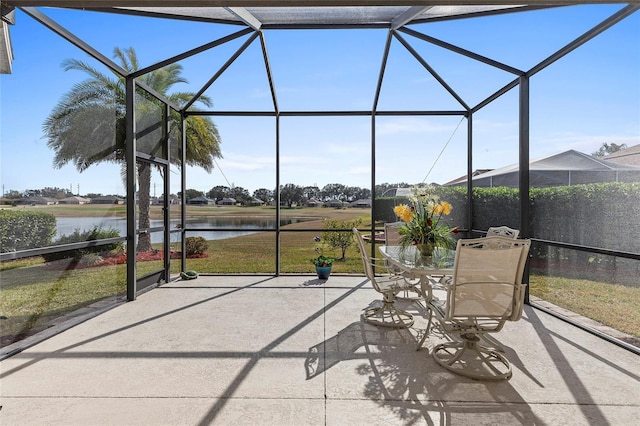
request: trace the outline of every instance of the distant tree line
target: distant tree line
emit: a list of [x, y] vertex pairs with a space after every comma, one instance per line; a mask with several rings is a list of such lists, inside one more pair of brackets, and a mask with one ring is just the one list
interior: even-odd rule
[[[4, 198], [9, 199], [18, 199], [32, 197], [40, 197], [53, 198], [58, 200], [80, 194], [75, 194], [69, 189], [54, 187], [47, 187], [40, 189], [28, 189], [23, 191], [13, 190], [13, 189], [6, 191], [3, 195]], [[97, 193], [88, 193], [82, 196], [85, 198], [93, 198], [103, 196], [103, 194]], [[122, 195], [112, 194], [106, 194], [122, 198], [124, 198]]]
[[[371, 198], [371, 189], [345, 185], [337, 183], [328, 184], [321, 188], [317, 186], [302, 186], [289, 183], [280, 186], [280, 196], [282, 205], [302, 205], [312, 199], [322, 202], [333, 200], [338, 200], [346, 202], [352, 202], [358, 200]], [[250, 193], [247, 189], [237, 186], [230, 187], [218, 185], [205, 192], [194, 189], [186, 189], [186, 200], [199, 197], [206, 197], [216, 201], [228, 198], [232, 198], [242, 205], [249, 205], [256, 199], [270, 205], [275, 199], [275, 189], [260, 188]], [[10, 190], [4, 193], [4, 198], [11, 199], [16, 199], [39, 196], [48, 198], [63, 199], [74, 195], [70, 189], [51, 187], [47, 187], [40, 189], [29, 189], [24, 191]], [[412, 187], [412, 185], [403, 182], [394, 184], [384, 183], [375, 186], [375, 197], [381, 197], [391, 189]], [[104, 195], [99, 193], [89, 193], [84, 195], [85, 198], [94, 198]], [[177, 196], [181, 198], [182, 193], [178, 191]], [[119, 197], [124, 196], [113, 194]]]
[[[346, 202], [352, 202], [358, 200], [371, 198], [371, 189], [345, 185], [337, 183], [328, 184], [321, 188], [317, 186], [302, 186], [289, 183], [280, 186], [280, 199], [282, 205], [302, 205], [313, 199], [322, 202], [333, 200], [338, 200]], [[189, 188], [185, 192], [187, 200], [199, 197], [205, 197], [217, 201], [230, 198], [235, 199], [238, 204], [249, 205], [256, 199], [268, 204], [274, 203], [276, 194], [275, 189], [260, 188], [250, 193], [247, 189], [237, 186], [231, 187], [218, 185], [205, 192]], [[381, 196], [390, 189], [411, 187], [406, 183], [398, 183], [394, 184], [384, 183], [376, 186], [375, 193], [376, 197]], [[183, 194], [178, 192], [178, 198]]]

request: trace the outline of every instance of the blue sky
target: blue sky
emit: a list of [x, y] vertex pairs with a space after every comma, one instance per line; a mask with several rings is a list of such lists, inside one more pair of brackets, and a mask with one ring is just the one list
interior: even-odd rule
[[[640, 144], [640, 13], [636, 13], [531, 78], [531, 159], [571, 149], [591, 153], [605, 143]], [[4, 191], [54, 186], [89, 192], [125, 194], [116, 164], [96, 165], [80, 175], [72, 166], [52, 169], [53, 154], [42, 135], [42, 123], [63, 94], [87, 76], [76, 71], [62, 72], [61, 60], [76, 57], [107, 71], [70, 44], [19, 11], [11, 31], [14, 53], [13, 74], [0, 76], [1, 178]], [[386, 37], [386, 30], [266, 31], [265, 35], [280, 107], [283, 111], [306, 110], [371, 110]], [[618, 5], [591, 5], [413, 26], [418, 31], [526, 71], [622, 7]], [[331, 183], [370, 187], [371, 118], [367, 117], [283, 117], [281, 121], [281, 183], [322, 186]], [[406, 117], [377, 118], [376, 182], [447, 182], [466, 173], [467, 122], [459, 117]], [[43, 12], [111, 59], [114, 47], [134, 47], [143, 67], [237, 31], [241, 27], [42, 8]], [[275, 126], [273, 118], [215, 117], [221, 135], [223, 157], [210, 175], [200, 169], [187, 169], [187, 187], [205, 191], [216, 185], [236, 185], [250, 190], [275, 187]], [[457, 103], [397, 41], [393, 42], [380, 98], [378, 110], [461, 109]], [[512, 91], [474, 115], [474, 168], [497, 168], [518, 162], [517, 90]], [[272, 106], [259, 45], [255, 42], [206, 93], [219, 110], [272, 110]], [[471, 107], [515, 77], [405, 35], [402, 35]], [[196, 92], [244, 41], [246, 37], [181, 62], [188, 84], [174, 89]], [[178, 192], [177, 179], [173, 179], [172, 192]]]

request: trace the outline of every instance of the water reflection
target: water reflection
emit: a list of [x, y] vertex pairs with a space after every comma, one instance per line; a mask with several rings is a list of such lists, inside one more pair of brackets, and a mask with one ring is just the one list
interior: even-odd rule
[[[208, 240], [214, 240], [232, 238], [257, 232], [262, 229], [274, 229], [276, 222], [275, 218], [263, 217], [218, 217], [205, 216], [201, 217], [189, 217], [186, 222], [186, 227], [198, 229], [213, 228], [222, 228], [237, 229], [232, 231], [189, 231], [187, 236], [200, 236]], [[81, 232], [91, 230], [95, 225], [100, 226], [104, 229], [115, 228], [122, 236], [126, 236], [126, 218], [119, 218], [74, 217], [76, 218], [57, 218], [56, 234], [55, 238], [71, 234], [77, 230]], [[311, 218], [280, 218], [281, 226], [311, 220]], [[162, 233], [152, 232], [152, 243], [162, 242]], [[175, 230], [180, 222], [177, 218], [170, 221], [170, 230]], [[162, 220], [151, 220], [151, 227], [162, 227]]]

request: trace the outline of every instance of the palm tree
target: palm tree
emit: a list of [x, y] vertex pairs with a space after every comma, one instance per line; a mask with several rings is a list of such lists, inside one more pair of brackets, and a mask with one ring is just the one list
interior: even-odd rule
[[[48, 146], [55, 151], [53, 166], [58, 169], [72, 161], [80, 173], [92, 165], [104, 162], [121, 163], [125, 167], [126, 117], [126, 86], [124, 77], [106, 75], [85, 63], [74, 59], [68, 59], [62, 63], [64, 71], [77, 70], [87, 73], [90, 78], [75, 85], [59, 101], [42, 126], [48, 141]], [[213, 168], [214, 158], [221, 158], [219, 133], [215, 125], [208, 117], [190, 116], [186, 119], [186, 165], [203, 167], [209, 173]], [[182, 65], [172, 64], [144, 75], [141, 81], [179, 106], [185, 105], [195, 94], [186, 92], [168, 93], [174, 84], [188, 82], [181, 76]], [[137, 165], [139, 208], [139, 228], [149, 227], [151, 166], [147, 163], [140, 161]], [[153, 101], [138, 93], [136, 97], [137, 107], [136, 122], [138, 132], [142, 133], [160, 122], [159, 108], [153, 108]], [[170, 132], [171, 160], [180, 167], [180, 114], [170, 114]], [[115, 47], [114, 56], [129, 74], [138, 70], [137, 56], [133, 48], [124, 51]], [[147, 140], [157, 145], [160, 138], [140, 137], [138, 150], [151, 153]], [[138, 251], [151, 251], [150, 234], [142, 234], [139, 240]], [[201, 95], [197, 100], [207, 106], [211, 105], [210, 98]]]

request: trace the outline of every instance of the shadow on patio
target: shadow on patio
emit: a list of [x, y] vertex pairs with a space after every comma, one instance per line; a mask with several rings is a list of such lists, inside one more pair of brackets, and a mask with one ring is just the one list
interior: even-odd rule
[[198, 280], [174, 282], [144, 294], [134, 302], [123, 304], [2, 361], [2, 404], [0, 420], [5, 425], [60, 424], [168, 425], [243, 424], [259, 425], [492, 424], [629, 424], [640, 415], [640, 365], [637, 355], [528, 306], [521, 322], [509, 323], [497, 338], [504, 345], [515, 372], [510, 381], [481, 382], [454, 375], [435, 364], [428, 351], [440, 337], [436, 330], [422, 351], [415, 351], [416, 342], [426, 325], [420, 305], [408, 303], [405, 307], [416, 314], [416, 324], [410, 329], [385, 329], [360, 322], [360, 312], [379, 296], [362, 276], [332, 276], [326, 283], [306, 277], [201, 276]]

